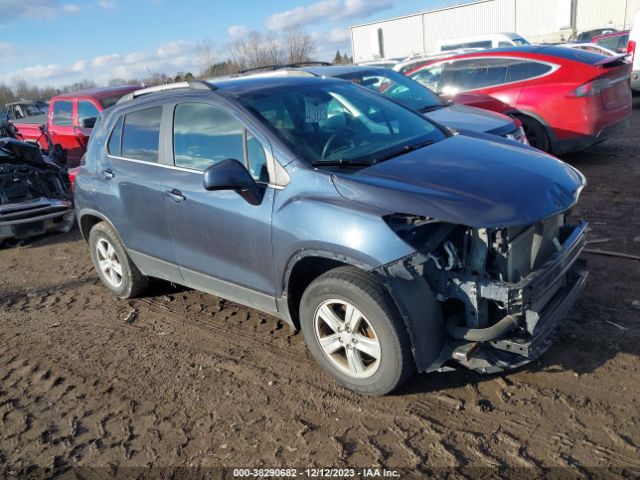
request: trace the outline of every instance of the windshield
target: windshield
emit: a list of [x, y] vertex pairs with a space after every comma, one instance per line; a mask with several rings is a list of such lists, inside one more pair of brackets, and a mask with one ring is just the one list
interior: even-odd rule
[[32, 116], [41, 115], [47, 113], [47, 112], [43, 106], [36, 104], [32, 104], [34, 105], [28, 105], [26, 106], [27, 114], [28, 116]]
[[530, 45], [530, 42], [529, 42], [523, 38], [515, 37], [517, 38], [513, 38], [512, 41], [515, 45], [520, 46], [525, 46]]
[[358, 71], [336, 76], [365, 87], [377, 93], [392, 99], [410, 108], [418, 110], [430, 109], [437, 107], [447, 105], [444, 101], [433, 92], [428, 89], [417, 82], [397, 72], [387, 69], [374, 69], [365, 71]]
[[373, 163], [387, 157], [399, 149], [408, 149], [443, 139], [447, 136], [441, 129], [420, 115], [370, 92], [345, 82], [332, 82], [325, 81], [296, 87], [267, 89], [255, 94], [241, 96], [240, 101], [248, 108], [256, 113], [290, 148], [295, 154], [313, 164], [362, 164]]

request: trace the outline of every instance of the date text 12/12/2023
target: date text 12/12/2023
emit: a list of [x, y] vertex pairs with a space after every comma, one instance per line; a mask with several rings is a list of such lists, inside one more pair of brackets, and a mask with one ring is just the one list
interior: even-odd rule
[[253, 469], [247, 468], [233, 469], [233, 478], [298, 478], [296, 477], [305, 478], [398, 478], [402, 475], [398, 470], [370, 467], [368, 468], [307, 468], [303, 469], [289, 468], [263, 468]]

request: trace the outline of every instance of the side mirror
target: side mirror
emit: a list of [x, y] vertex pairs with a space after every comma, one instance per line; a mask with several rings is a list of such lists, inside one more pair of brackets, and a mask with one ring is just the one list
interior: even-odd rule
[[253, 205], [257, 205], [261, 203], [262, 199], [262, 192], [249, 172], [242, 163], [235, 159], [227, 159], [210, 165], [204, 172], [203, 177], [203, 185], [206, 191], [234, 190], [248, 202]]
[[82, 119], [81, 123], [81, 127], [84, 128], [93, 128], [95, 125], [97, 118], [95, 117], [90, 117]]

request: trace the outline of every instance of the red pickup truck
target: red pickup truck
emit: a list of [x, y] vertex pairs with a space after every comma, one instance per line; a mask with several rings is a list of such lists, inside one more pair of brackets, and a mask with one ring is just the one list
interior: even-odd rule
[[44, 149], [48, 148], [47, 142], [40, 128], [43, 123], [47, 125], [51, 141], [55, 144], [59, 144], [67, 153], [67, 165], [71, 167], [78, 165], [86, 150], [86, 146], [92, 129], [98, 114], [115, 103], [123, 96], [142, 87], [136, 86], [117, 86], [115, 87], [96, 88], [59, 95], [53, 98], [50, 103], [48, 114], [32, 116], [12, 122], [26, 142], [37, 143]]

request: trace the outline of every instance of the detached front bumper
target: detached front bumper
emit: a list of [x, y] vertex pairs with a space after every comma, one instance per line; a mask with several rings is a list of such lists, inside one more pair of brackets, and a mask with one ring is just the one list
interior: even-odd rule
[[64, 200], [39, 198], [16, 203], [0, 205], [0, 241], [11, 238], [20, 239], [55, 231], [69, 232], [73, 227], [75, 219], [72, 201]]
[[578, 259], [585, 245], [586, 222], [582, 222], [574, 228], [554, 255], [540, 268], [533, 272], [516, 284], [497, 282], [480, 282], [479, 296], [490, 301], [495, 301], [507, 306], [506, 314], [516, 319], [516, 327], [502, 336], [485, 342], [457, 342], [450, 357], [467, 367], [486, 373], [493, 373], [522, 366], [538, 358], [551, 344], [557, 327], [565, 317], [585, 286], [588, 274], [585, 261]]

